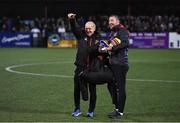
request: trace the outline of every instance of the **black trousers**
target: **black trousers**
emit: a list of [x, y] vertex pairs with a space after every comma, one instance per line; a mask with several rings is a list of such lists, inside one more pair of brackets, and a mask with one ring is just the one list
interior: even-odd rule
[[83, 87], [82, 86], [83, 83], [83, 86], [87, 86], [89, 88], [90, 96], [89, 107], [88, 111], [91, 112], [93, 112], [95, 108], [97, 95], [96, 94], [96, 84], [95, 84], [84, 82], [86, 80], [84, 79], [83, 78], [79, 76], [79, 73], [85, 69], [82, 67], [77, 66], [75, 71], [74, 80], [74, 101], [76, 110], [78, 108], [80, 108], [80, 94], [81, 94], [85, 91], [82, 91], [82, 87], [83, 89], [85, 88]]
[[126, 99], [126, 75], [128, 71], [129, 67], [130, 66], [128, 66], [112, 65], [111, 68], [114, 76], [114, 80], [112, 84], [111, 82], [109, 86], [108, 84], [108, 89], [109, 89], [111, 94], [113, 103], [118, 110], [118, 111], [123, 113], [125, 105]]
[[107, 87], [109, 92], [112, 99], [112, 103], [114, 104], [116, 109], [118, 109], [117, 102], [117, 98], [116, 85], [115, 86], [114, 81], [107, 83]]

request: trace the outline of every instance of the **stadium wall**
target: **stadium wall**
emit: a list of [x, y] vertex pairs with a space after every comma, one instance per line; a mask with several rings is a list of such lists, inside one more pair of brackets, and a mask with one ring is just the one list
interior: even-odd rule
[[20, 32], [13, 33], [9, 32], [4, 32], [6, 33], [0, 33], [0, 47], [30, 47], [32, 46], [32, 42], [33, 38], [32, 37], [32, 33]]
[[[175, 32], [169, 32], [171, 33], [165, 32], [158, 33], [152, 32], [133, 32], [131, 33], [130, 34], [130, 48], [163, 48], [167, 49], [168, 48], [172, 49], [175, 48], [180, 49], [180, 34], [179, 34]], [[33, 43], [32, 33], [23, 33], [17, 32], [19, 33], [0, 33], [0, 47], [32, 47], [34, 42]], [[75, 38], [72, 33], [61, 33], [63, 34], [57, 33], [53, 33], [48, 36], [47, 47], [50, 48], [75, 48], [77, 44], [77, 42]], [[107, 40], [108, 34], [109, 33], [101, 33], [105, 40]]]

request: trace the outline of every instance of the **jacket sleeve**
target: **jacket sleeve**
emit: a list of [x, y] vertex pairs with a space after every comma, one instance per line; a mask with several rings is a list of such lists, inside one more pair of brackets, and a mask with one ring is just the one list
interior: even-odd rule
[[82, 30], [80, 26], [78, 24], [76, 20], [77, 19], [70, 19], [70, 22], [71, 30], [77, 39], [78, 40], [82, 38]]
[[120, 50], [129, 46], [129, 34], [127, 30], [125, 29], [120, 29], [117, 36], [114, 37], [117, 38], [121, 41], [120, 44], [116, 45], [112, 47], [112, 52], [116, 52]]

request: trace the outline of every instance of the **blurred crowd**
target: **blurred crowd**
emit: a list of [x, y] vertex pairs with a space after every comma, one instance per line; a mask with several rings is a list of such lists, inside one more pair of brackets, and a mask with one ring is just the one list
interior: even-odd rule
[[[46, 18], [48, 19], [43, 18], [25, 19], [19, 16], [12, 18], [7, 17], [3, 16], [5, 17], [0, 18], [0, 32], [31, 32], [36, 31], [41, 32], [42, 36], [44, 35], [44, 36], [49, 32], [57, 32], [61, 33], [70, 31], [69, 21], [68, 21], [67, 17], [51, 18]], [[178, 16], [172, 15], [168, 16], [166, 15], [160, 16], [162, 15], [158, 15], [154, 16], [120, 16], [121, 23], [131, 32], [180, 32], [180, 17]], [[81, 17], [77, 18], [78, 23], [84, 24], [87, 20], [91, 20], [95, 22], [97, 26], [97, 30], [100, 32], [107, 32], [108, 30], [108, 16], [106, 15], [98, 15], [96, 16]]]

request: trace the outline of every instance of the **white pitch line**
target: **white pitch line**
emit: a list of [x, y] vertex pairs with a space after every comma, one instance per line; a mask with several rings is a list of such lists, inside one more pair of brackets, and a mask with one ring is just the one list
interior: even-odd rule
[[[12, 73], [27, 75], [40, 76], [49, 77], [53, 77], [68, 78], [73, 78], [73, 76], [67, 75], [62, 75], [50, 74], [36, 73], [26, 72], [13, 70], [13, 68], [15, 68], [27, 66], [41, 65], [50, 64], [58, 64], [73, 63], [69, 61], [68, 62], [66, 61], [63, 62], [56, 62], [40, 63], [36, 63], [26, 64], [14, 65], [6, 67], [5, 70]], [[160, 80], [144, 79], [126, 79], [129, 81], [134, 81], [139, 82], [137, 81], [141, 82], [144, 81], [151, 82], [155, 82], [170, 83], [180, 83], [180, 81], [172, 80]]]
[[15, 68], [27, 66], [42, 65], [51, 64], [55, 64], [59, 63], [57, 64], [62, 63], [71, 63], [73, 62], [69, 62], [65, 61], [67, 62], [55, 62], [41, 63], [36, 63], [26, 64], [14, 65], [6, 67], [5, 70], [9, 72], [18, 74], [29, 75], [39, 76], [52, 77], [56, 77], [67, 78], [71, 78], [74, 76], [60, 75], [55, 75], [51, 74], [53, 75], [49, 74], [36, 73], [26, 72], [13, 70], [13, 68]]
[[144, 79], [128, 79], [126, 80], [133, 81], [142, 81], [155, 82], [159, 82], [172, 83], [180, 83], [180, 81], [172, 80], [158, 80]]

